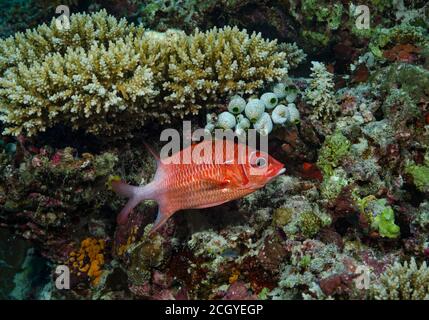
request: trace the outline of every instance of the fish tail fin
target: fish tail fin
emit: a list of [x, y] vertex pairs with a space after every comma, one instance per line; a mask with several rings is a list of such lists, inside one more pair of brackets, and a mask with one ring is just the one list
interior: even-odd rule
[[120, 180], [115, 180], [110, 182], [110, 184], [113, 190], [118, 194], [124, 197], [131, 198], [136, 194], [139, 187], [133, 186], [130, 185]]
[[154, 197], [152, 190], [152, 185], [150, 184], [146, 185], [142, 187], [132, 186], [122, 181], [112, 181], [111, 184], [113, 190], [120, 195], [129, 198], [129, 200], [119, 214], [117, 218], [117, 224], [125, 224], [127, 221], [130, 213], [141, 201], [146, 200], [153, 199]]
[[[125, 224], [127, 221], [130, 213], [142, 200], [155, 200], [159, 203], [160, 194], [156, 192], [155, 181], [158, 180], [159, 176], [163, 169], [160, 157], [152, 147], [145, 142], [142, 142], [156, 160], [157, 164], [157, 171], [155, 175], [155, 180], [148, 184], [142, 187], [131, 186], [122, 181], [112, 181], [111, 186], [115, 192], [125, 197], [129, 198], [129, 200], [125, 206], [118, 215], [117, 220], [117, 224]], [[168, 219], [171, 216], [172, 212], [170, 213], [160, 205], [157, 218], [153, 227], [150, 232], [151, 234], [158, 230]]]

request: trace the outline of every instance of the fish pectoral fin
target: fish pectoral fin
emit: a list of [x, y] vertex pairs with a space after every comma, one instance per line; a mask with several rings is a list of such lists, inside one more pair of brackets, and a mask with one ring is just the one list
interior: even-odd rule
[[220, 179], [212, 178], [204, 178], [206, 179], [202, 179], [202, 181], [206, 182], [209, 184], [213, 185], [213, 187], [220, 188], [224, 188], [231, 184], [231, 180], [226, 178], [223, 179], [219, 178]]

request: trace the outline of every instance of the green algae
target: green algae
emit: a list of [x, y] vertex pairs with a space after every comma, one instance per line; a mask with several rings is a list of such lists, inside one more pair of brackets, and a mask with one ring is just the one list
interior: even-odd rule
[[342, 134], [339, 132], [334, 133], [334, 134], [327, 137], [320, 151], [318, 160], [317, 164], [322, 171], [324, 175], [331, 176], [333, 173], [333, 169], [337, 167], [342, 159], [349, 153], [351, 145], [350, 141]]

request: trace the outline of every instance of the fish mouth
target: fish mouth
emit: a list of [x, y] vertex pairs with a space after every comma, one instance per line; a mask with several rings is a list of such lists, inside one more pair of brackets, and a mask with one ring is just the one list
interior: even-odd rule
[[284, 173], [286, 170], [287, 169], [284, 168], [280, 169], [276, 175], [277, 176], [278, 176]]

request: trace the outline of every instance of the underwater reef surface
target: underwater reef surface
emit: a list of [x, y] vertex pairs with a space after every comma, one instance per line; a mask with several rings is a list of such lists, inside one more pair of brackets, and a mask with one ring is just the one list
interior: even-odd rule
[[[0, 290], [0, 298], [19, 299], [429, 299], [429, 83], [428, 4], [424, 1], [364, 1], [371, 13], [370, 29], [356, 28], [355, 6], [347, 1], [278, 1], [139, 1], [135, 0], [67, 1], [72, 13], [69, 30], [59, 30], [54, 20], [56, 3], [42, 0], [23, 0], [1, 3], [0, 46]], [[217, 207], [178, 212], [156, 233], [148, 235], [157, 213], [157, 203], [148, 201], [138, 205], [125, 225], [116, 225], [116, 216], [126, 202], [112, 191], [109, 181], [118, 176], [134, 185], [150, 183], [156, 168], [155, 160], [143, 146], [142, 140], [159, 149], [159, 133], [167, 127], [181, 129], [181, 120], [192, 120], [193, 129], [218, 127], [247, 129], [252, 125], [269, 138], [269, 154], [286, 165], [286, 173], [253, 194]], [[70, 290], [57, 290], [55, 268], [65, 264], [70, 270]]]

